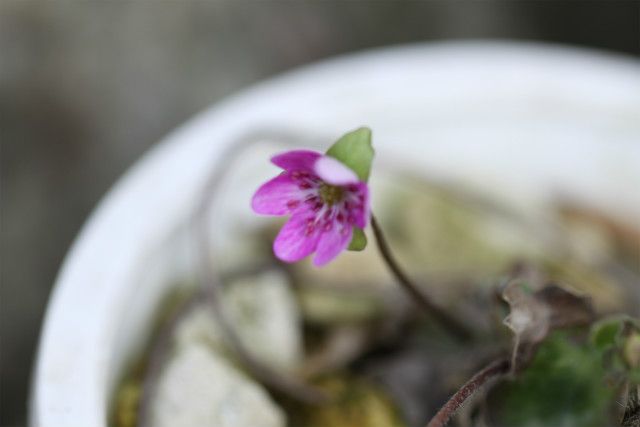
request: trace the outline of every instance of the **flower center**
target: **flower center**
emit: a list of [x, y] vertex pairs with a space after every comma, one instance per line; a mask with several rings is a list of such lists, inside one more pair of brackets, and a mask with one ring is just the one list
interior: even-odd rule
[[341, 201], [343, 197], [344, 193], [343, 188], [326, 184], [322, 184], [319, 189], [319, 194], [321, 198], [324, 203], [330, 206], [335, 204]]

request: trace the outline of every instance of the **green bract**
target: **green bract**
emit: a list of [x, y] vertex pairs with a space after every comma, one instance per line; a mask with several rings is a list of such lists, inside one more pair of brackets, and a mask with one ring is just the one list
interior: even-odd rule
[[371, 139], [371, 129], [363, 127], [346, 134], [343, 136], [329, 148], [326, 154], [337, 159], [355, 172], [361, 181], [367, 182], [370, 174], [371, 165], [374, 155]]
[[[361, 181], [367, 182], [369, 177], [374, 154], [371, 139], [372, 134], [370, 128], [362, 127], [344, 135], [327, 150], [326, 154], [336, 159], [353, 170]], [[354, 251], [361, 251], [366, 247], [367, 243], [366, 237], [362, 229], [354, 227], [353, 236], [348, 249]]]
[[620, 345], [623, 323], [627, 320], [627, 316], [611, 316], [603, 319], [595, 323], [591, 328], [590, 335], [590, 339], [593, 345], [599, 350], [604, 351]]
[[367, 244], [367, 238], [362, 229], [355, 227], [353, 229], [353, 236], [349, 246], [347, 250], [356, 251], [360, 251], [364, 250]]

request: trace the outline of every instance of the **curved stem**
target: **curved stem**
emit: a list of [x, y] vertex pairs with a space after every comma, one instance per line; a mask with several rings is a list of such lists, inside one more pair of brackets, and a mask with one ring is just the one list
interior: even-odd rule
[[411, 296], [415, 302], [419, 305], [435, 320], [450, 332], [458, 338], [464, 341], [470, 340], [472, 335], [468, 328], [430, 300], [430, 299], [419, 287], [415, 285], [403, 271], [394, 257], [375, 216], [371, 214], [371, 224], [380, 254], [389, 268], [400, 284]]
[[[173, 348], [172, 341], [178, 327], [183, 320], [197, 308], [206, 304], [212, 305], [211, 297], [206, 289], [201, 289], [179, 305], [160, 327], [151, 344], [151, 349], [142, 380], [141, 396], [139, 405], [137, 427], [151, 427], [151, 407], [154, 393], [157, 387], [162, 369], [171, 356]], [[252, 266], [248, 268], [230, 272], [221, 278], [223, 282], [232, 281], [236, 279], [261, 273], [273, 268], [271, 262]], [[306, 386], [300, 388], [285, 378], [277, 378], [265, 383], [275, 389], [280, 382], [284, 381], [288, 388], [295, 388], [296, 392], [302, 391], [300, 399], [318, 401], [325, 397], [315, 393], [315, 389], [311, 389]], [[242, 362], [250, 365], [254, 363], [249, 355], [244, 354]], [[260, 375], [274, 375], [268, 371]], [[217, 321], [224, 326], [217, 317], [216, 317]], [[235, 338], [235, 332], [230, 332]], [[218, 308], [214, 306], [216, 313]]]
[[469, 398], [481, 387], [490, 380], [507, 373], [510, 368], [510, 363], [508, 359], [501, 359], [492, 363], [477, 373], [453, 395], [431, 420], [426, 427], [444, 427]]
[[301, 139], [282, 132], [266, 130], [261, 132], [255, 132], [237, 140], [221, 157], [217, 166], [206, 180], [203, 190], [203, 195], [197, 208], [194, 219], [200, 266], [198, 270], [205, 295], [212, 308], [227, 343], [241, 363], [255, 378], [271, 389], [276, 390], [295, 400], [313, 404], [319, 404], [327, 401], [328, 397], [324, 392], [290, 373], [276, 370], [265, 364], [249, 351], [239, 337], [229, 317], [221, 300], [223, 281], [219, 273], [213, 267], [214, 256], [207, 231], [206, 223], [212, 216], [212, 206], [222, 181], [234, 159], [242, 149], [256, 142], [267, 139], [286, 141], [297, 141]]
[[199, 273], [203, 289], [177, 311], [157, 338], [152, 346], [151, 355], [143, 381], [137, 426], [147, 427], [151, 424], [150, 404], [156, 389], [161, 369], [168, 359], [172, 334], [181, 319], [192, 309], [195, 304], [206, 303], [210, 305], [227, 343], [247, 371], [268, 388], [279, 392], [295, 400], [313, 404], [325, 403], [329, 397], [324, 392], [290, 373], [276, 371], [256, 358], [240, 340], [222, 304], [221, 295], [224, 279], [212, 266], [212, 251], [207, 232], [206, 221], [211, 217], [211, 205], [220, 185], [232, 162], [242, 149], [256, 142], [267, 139], [291, 142], [300, 141], [300, 137], [277, 131], [267, 129], [239, 138], [223, 153], [205, 182], [200, 202], [194, 213], [193, 222], [200, 261]]

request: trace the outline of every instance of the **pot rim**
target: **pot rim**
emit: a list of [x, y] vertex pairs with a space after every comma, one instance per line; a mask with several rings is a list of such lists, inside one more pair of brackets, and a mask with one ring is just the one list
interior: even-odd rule
[[[30, 425], [39, 427], [78, 426], [106, 426], [113, 371], [112, 351], [116, 332], [116, 308], [127, 298], [132, 272], [151, 247], [158, 244], [167, 230], [187, 217], [199, 195], [199, 191], [209, 169], [238, 135], [244, 134], [248, 124], [253, 127], [281, 123], [333, 135], [362, 124], [358, 121], [376, 108], [393, 103], [413, 92], [442, 97], [442, 85], [475, 84], [482, 90], [482, 75], [503, 82], [509, 89], [504, 96], [521, 97], [539, 90], [561, 90], [560, 96], [574, 96], [590, 108], [607, 108], [630, 105], [634, 95], [640, 100], [640, 63], [632, 58], [583, 49], [533, 43], [492, 41], [468, 42], [428, 43], [378, 49], [339, 57], [308, 66], [265, 81], [211, 107], [173, 132], [150, 150], [110, 189], [85, 223], [66, 256], [55, 282], [44, 320], [33, 378], [30, 402]], [[393, 158], [401, 145], [388, 140], [378, 145], [378, 153]], [[632, 200], [618, 200], [622, 208], [640, 217], [640, 207]], [[616, 149], [631, 155], [632, 163], [640, 159], [637, 147], [620, 144]], [[605, 183], [597, 196], [607, 203], [611, 198], [620, 199], [624, 194], [604, 195], [613, 183]], [[371, 123], [385, 138], [394, 135], [382, 123]], [[409, 87], [421, 79], [421, 73], [425, 75], [424, 86]], [[362, 106], [357, 114], [348, 111], [356, 104]], [[334, 123], [327, 120], [331, 113], [338, 116]], [[466, 94], [455, 92], [463, 101]], [[333, 104], [337, 111], [327, 112]], [[601, 172], [599, 165], [590, 165]]]

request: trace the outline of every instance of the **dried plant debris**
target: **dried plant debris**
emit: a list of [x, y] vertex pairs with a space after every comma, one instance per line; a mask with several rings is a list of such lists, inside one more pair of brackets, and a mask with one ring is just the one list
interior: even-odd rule
[[[568, 215], [555, 241], [533, 238], [532, 225], [460, 199], [437, 187], [396, 179], [372, 182], [384, 205], [375, 207], [399, 261], [436, 301], [474, 328], [474, 340], [457, 342], [427, 317], [402, 293], [372, 243], [361, 253], [345, 253], [322, 270], [305, 261], [282, 269], [247, 274], [225, 287], [224, 298], [231, 320], [245, 346], [267, 363], [315, 384], [333, 398], [328, 403], [314, 405], [296, 402], [241, 370], [231, 351], [227, 351], [209, 306], [202, 304], [181, 322], [172, 335], [170, 365], [160, 372], [162, 402], [153, 402], [158, 412], [167, 412], [165, 424], [175, 426], [176, 409], [167, 409], [169, 402], [191, 418], [212, 415], [211, 408], [231, 403], [231, 412], [238, 425], [287, 425], [293, 427], [393, 427], [424, 426], [453, 394], [474, 378], [471, 374], [497, 357], [507, 367], [472, 399], [464, 399], [462, 410], [450, 421], [456, 427], [640, 427], [640, 328], [638, 320], [622, 314], [596, 320], [597, 313], [638, 313], [637, 235], [599, 218]], [[111, 422], [118, 427], [132, 427], [139, 424], [140, 374], [125, 378], [115, 398]], [[266, 226], [262, 235], [246, 234], [247, 246], [224, 254], [232, 264], [271, 258], [272, 226]], [[515, 279], [498, 289], [494, 278], [517, 260], [525, 260], [510, 272]], [[228, 394], [224, 381], [237, 385], [241, 393]], [[254, 403], [233, 408], [245, 396]], [[189, 378], [190, 388], [172, 381]], [[554, 283], [571, 283], [575, 290]]]
[[630, 386], [627, 395], [627, 399], [625, 405], [625, 410], [621, 422], [622, 427], [640, 427], [640, 385]]
[[594, 324], [590, 334], [590, 342], [602, 355], [604, 365], [607, 372], [605, 377], [609, 383], [621, 388], [619, 413], [620, 425], [624, 427], [640, 427], [640, 320], [623, 315], [605, 317]]
[[138, 410], [140, 402], [141, 392], [141, 382], [132, 379], [128, 379], [120, 387], [116, 395], [115, 404], [115, 410], [113, 416], [113, 421], [117, 427], [136, 427], [138, 419]]
[[595, 313], [591, 298], [577, 293], [569, 289], [563, 288], [555, 284], [549, 284], [539, 291], [535, 293], [535, 297], [547, 305], [550, 310], [550, 314], [549, 321], [551, 329], [555, 329], [586, 325], [590, 324], [595, 318]]
[[[635, 319], [627, 318], [622, 326], [621, 333], [623, 341], [622, 347], [623, 355], [623, 359], [628, 368], [635, 372], [637, 372], [640, 367], [640, 322]], [[638, 378], [636, 382], [640, 383], [640, 378]]]
[[592, 325], [590, 333], [590, 342], [602, 355], [608, 370], [614, 378], [620, 378], [627, 379], [633, 383], [640, 384], [640, 320], [624, 315], [613, 315], [602, 319]]
[[558, 205], [558, 211], [563, 222], [564, 228], [572, 238], [568, 242], [574, 242], [575, 252], [587, 261], [600, 262], [604, 259], [615, 256], [617, 262], [623, 263], [636, 273], [640, 273], [640, 265], [637, 261], [640, 256], [640, 229], [632, 224], [598, 211], [564, 201]]
[[590, 299], [553, 284], [549, 284], [534, 292], [527, 282], [518, 279], [508, 282], [503, 291], [502, 297], [510, 305], [510, 312], [503, 323], [510, 328], [514, 334], [514, 345], [512, 357], [512, 372], [518, 372], [531, 358], [536, 348], [547, 336], [550, 332], [556, 329], [589, 324], [596, 316]]
[[394, 405], [390, 399], [382, 390], [366, 380], [356, 378], [345, 374], [326, 377], [318, 381], [317, 386], [331, 396], [331, 403], [317, 406], [301, 405], [295, 405], [289, 408], [288, 412], [290, 416], [289, 425], [293, 427], [404, 427], [405, 425], [400, 418]]
[[345, 324], [331, 330], [319, 349], [314, 352], [310, 352], [302, 369], [303, 377], [314, 377], [330, 372], [334, 372], [341, 369], [361, 355], [371, 342], [371, 331], [361, 325]]

